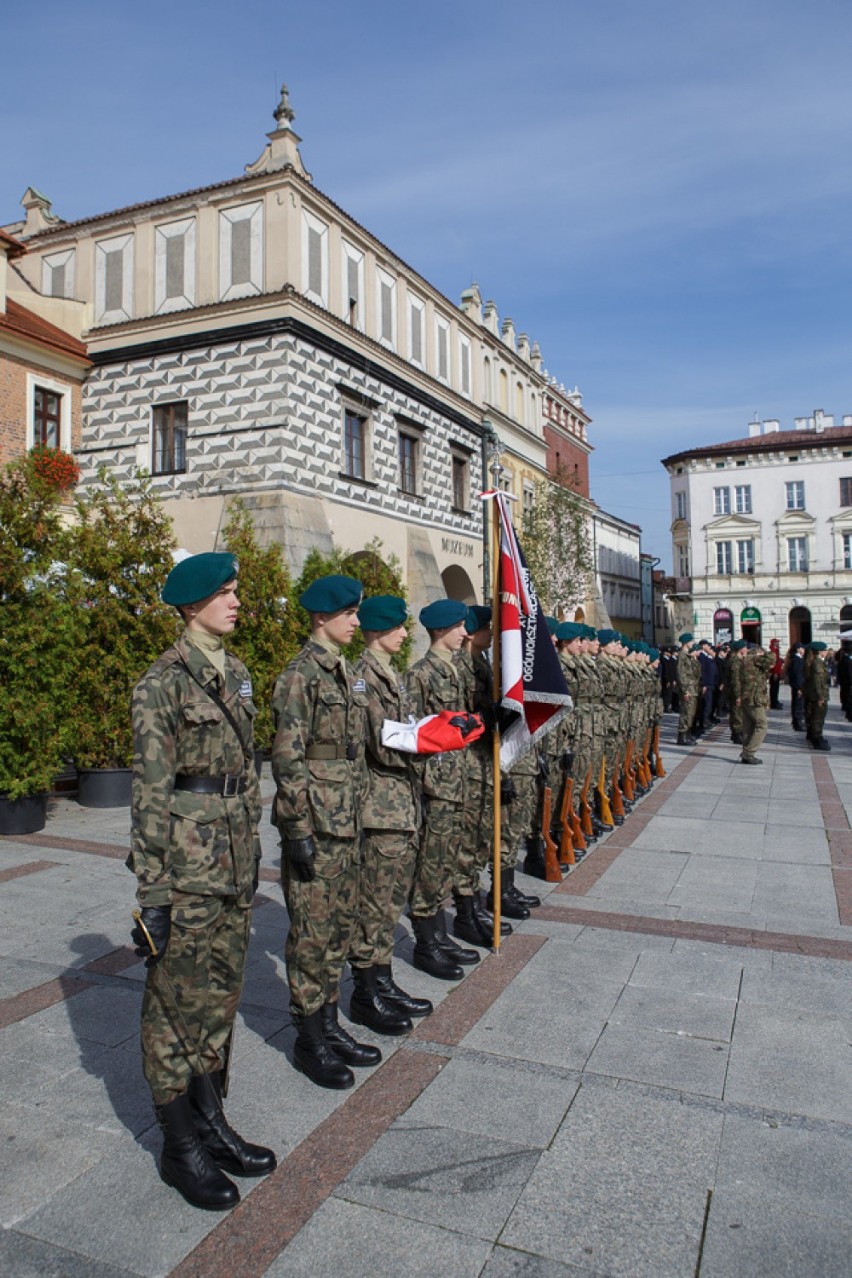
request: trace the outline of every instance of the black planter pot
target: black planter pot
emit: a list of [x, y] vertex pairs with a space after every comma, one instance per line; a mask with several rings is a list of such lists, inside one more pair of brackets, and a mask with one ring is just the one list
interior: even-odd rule
[[114, 808], [131, 806], [131, 784], [132, 774], [129, 768], [117, 769], [78, 769], [78, 784], [77, 801], [82, 806], [92, 808]]
[[12, 800], [0, 794], [0, 835], [7, 836], [34, 833], [43, 829], [46, 823], [47, 805], [48, 797], [46, 793]]

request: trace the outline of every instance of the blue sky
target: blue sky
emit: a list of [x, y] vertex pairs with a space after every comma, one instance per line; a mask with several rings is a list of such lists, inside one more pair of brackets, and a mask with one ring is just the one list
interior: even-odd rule
[[261, 151], [282, 79], [290, 88], [304, 160], [317, 185], [456, 301], [471, 280], [541, 346], [547, 369], [568, 386], [578, 384], [593, 420], [592, 493], [604, 508], [643, 526], [643, 548], [670, 563], [668, 481], [658, 459], [679, 448], [743, 436], [754, 413], [786, 425], [815, 409], [852, 414], [852, 163], [852, 7], [844, 0], [716, 0], [706, 5], [683, 0], [551, 0], [523, 5], [505, 0], [434, 0], [431, 4], [192, 0], [137, 4], [42, 0], [4, 16], [0, 52], [0, 105], [3, 123], [0, 223], [16, 220], [24, 188], [34, 184], [68, 220], [236, 175]]

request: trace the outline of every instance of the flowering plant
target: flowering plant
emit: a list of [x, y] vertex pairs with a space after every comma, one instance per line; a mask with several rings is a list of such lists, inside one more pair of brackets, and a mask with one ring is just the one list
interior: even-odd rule
[[61, 449], [39, 444], [29, 453], [29, 462], [33, 475], [52, 491], [62, 493], [76, 486], [80, 477], [80, 467], [73, 456]]

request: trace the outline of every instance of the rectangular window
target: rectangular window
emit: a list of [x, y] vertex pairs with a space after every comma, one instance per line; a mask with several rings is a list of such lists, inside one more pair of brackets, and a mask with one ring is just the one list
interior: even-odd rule
[[399, 435], [399, 486], [401, 491], [410, 495], [417, 495], [419, 439], [400, 430]]
[[741, 514], [752, 514], [752, 508], [751, 485], [739, 485], [734, 488], [735, 496], [735, 512]]
[[731, 510], [730, 501], [730, 487], [716, 487], [713, 489], [714, 499], [714, 515], [723, 515], [730, 514]]
[[788, 569], [792, 572], [808, 572], [807, 537], [791, 537], [787, 539], [788, 563]]
[[220, 211], [219, 220], [219, 270], [220, 300], [229, 300], [257, 294], [263, 290], [263, 209], [261, 203], [257, 202]]
[[534, 486], [526, 481], [524, 481], [523, 488], [523, 522], [525, 531], [528, 533], [532, 531], [533, 520], [535, 501], [535, 491]]
[[425, 367], [425, 353], [424, 349], [425, 333], [425, 304], [419, 299], [413, 296], [409, 296], [409, 355], [411, 362], [421, 368]]
[[436, 316], [435, 324], [436, 350], [436, 372], [438, 379], [445, 383], [449, 383], [449, 341], [450, 327], [448, 322], [440, 316]]
[[302, 212], [303, 226], [303, 287], [308, 299], [325, 308], [328, 303], [328, 227], [305, 208]]
[[840, 478], [840, 505], [844, 507], [852, 506], [852, 478], [845, 478]]
[[364, 324], [364, 254], [354, 246], [343, 240], [342, 247], [342, 281], [343, 315], [349, 324], [363, 330]]
[[35, 386], [33, 394], [33, 447], [59, 448], [61, 437], [61, 415], [62, 395], [41, 386]]
[[346, 475], [363, 480], [367, 479], [366, 465], [367, 427], [369, 419], [346, 408], [344, 415], [344, 463], [343, 468]]
[[690, 573], [689, 551], [687, 546], [678, 546], [678, 575], [681, 577], [689, 577]]
[[729, 541], [721, 541], [716, 543], [716, 572], [720, 575], [730, 575], [732, 570], [732, 543]]
[[676, 517], [678, 519], [686, 519], [686, 493], [682, 491], [678, 491], [675, 495]]
[[455, 511], [466, 512], [469, 508], [469, 460], [465, 454], [452, 452], [452, 504]]
[[753, 574], [754, 570], [754, 541], [751, 539], [740, 539], [736, 541], [737, 555], [737, 572], [741, 574]]
[[152, 473], [157, 474], [181, 473], [186, 471], [186, 444], [188, 417], [188, 406], [186, 401], [154, 406], [152, 410], [152, 452], [153, 456]]
[[42, 291], [49, 296], [65, 298], [74, 298], [75, 250], [71, 249], [55, 254], [49, 255], [42, 259], [43, 266], [42, 275]]
[[460, 385], [461, 393], [467, 397], [471, 396], [472, 392], [471, 381], [471, 343], [467, 337], [459, 335], [459, 355]]
[[378, 321], [377, 326], [380, 342], [392, 349], [396, 348], [395, 286], [395, 279], [382, 269], [377, 267], [377, 293]]
[[155, 234], [155, 307], [157, 314], [195, 305], [195, 218], [157, 226]]
[[805, 492], [804, 481], [792, 481], [785, 484], [786, 494], [786, 510], [805, 510]]
[[852, 533], [843, 533], [843, 567], [848, 570], [852, 569]]
[[133, 236], [129, 234], [95, 242], [95, 269], [96, 279], [95, 302], [95, 323], [118, 323], [131, 318], [133, 302]]

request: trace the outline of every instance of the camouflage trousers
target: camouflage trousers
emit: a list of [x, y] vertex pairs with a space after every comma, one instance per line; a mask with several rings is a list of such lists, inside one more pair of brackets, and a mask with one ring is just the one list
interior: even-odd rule
[[731, 731], [732, 735], [742, 735], [743, 731], [743, 707], [732, 701], [729, 714]]
[[516, 797], [509, 803], [501, 806], [501, 868], [505, 871], [511, 871], [515, 869], [522, 842], [532, 831], [538, 803], [538, 774], [510, 773], [516, 789]]
[[417, 835], [413, 832], [385, 830], [373, 830], [365, 833], [360, 882], [360, 904], [349, 956], [352, 968], [364, 968], [391, 963], [395, 929], [407, 901], [412, 884], [417, 854]]
[[435, 915], [456, 879], [464, 808], [463, 802], [456, 803], [430, 796], [423, 796], [422, 803], [423, 820], [410, 899], [411, 917], [429, 918]]
[[478, 766], [469, 768], [466, 779], [466, 800], [462, 814], [461, 837], [453, 886], [453, 891], [463, 896], [471, 896], [478, 890], [481, 871], [489, 862], [492, 854], [493, 836], [493, 787], [491, 779], [492, 768], [487, 760], [477, 760]]
[[767, 707], [760, 706], [742, 705], [743, 736], [742, 757], [747, 758], [755, 757], [756, 753], [766, 736], [768, 725]]
[[165, 1105], [185, 1092], [193, 1074], [216, 1072], [223, 1067], [241, 994], [251, 915], [251, 900], [173, 893], [169, 941], [162, 961], [148, 971], [142, 1007], [141, 1036], [143, 1070], [156, 1105]]
[[353, 936], [359, 907], [359, 882], [361, 866], [361, 837], [345, 839], [314, 833], [316, 878], [304, 883], [291, 873], [285, 857], [281, 860], [281, 880], [290, 921], [285, 950], [291, 1012], [298, 1017], [310, 1016], [326, 1003], [338, 1001], [340, 980]]
[[823, 736], [824, 725], [827, 712], [827, 704], [820, 705], [818, 700], [812, 699], [804, 699], [804, 712], [807, 740], [817, 740]]
[[697, 704], [697, 698], [694, 692], [688, 694], [682, 691], [679, 695], [680, 705], [678, 724], [678, 735], [685, 735], [689, 733], [695, 720]]

